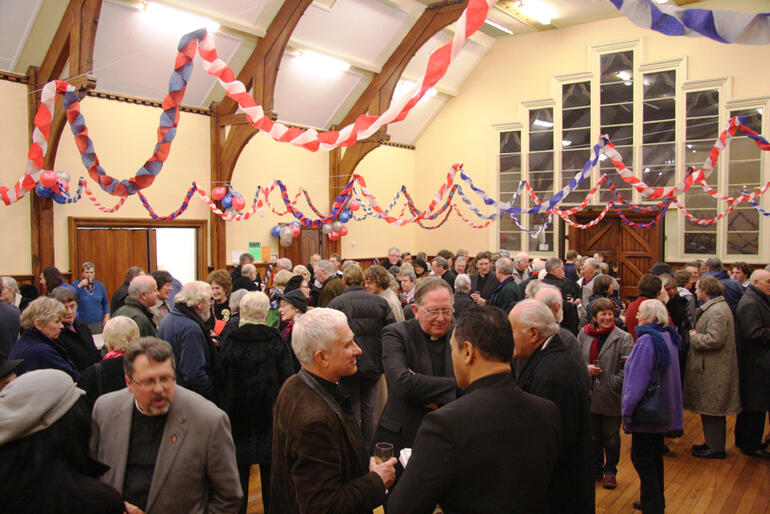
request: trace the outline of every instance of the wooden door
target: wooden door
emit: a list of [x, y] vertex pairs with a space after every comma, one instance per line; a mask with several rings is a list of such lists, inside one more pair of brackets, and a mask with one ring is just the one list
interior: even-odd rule
[[[601, 252], [616, 271], [620, 287], [620, 296], [626, 302], [633, 301], [638, 294], [637, 287], [640, 278], [650, 270], [654, 263], [662, 260], [662, 248], [660, 237], [664, 232], [662, 225], [663, 221], [649, 228], [635, 228], [625, 224], [614, 211], [610, 211], [604, 219], [595, 226], [587, 229], [577, 229], [570, 226], [569, 235], [570, 248], [576, 250], [579, 254], [590, 256], [597, 252]], [[649, 223], [656, 215], [630, 211], [623, 214], [631, 221], [640, 224]], [[572, 218], [579, 223], [585, 224], [596, 218], [601, 211], [589, 210], [578, 213]]]
[[155, 228], [78, 228], [75, 232], [75, 261], [71, 263], [73, 280], [78, 279], [80, 266], [84, 262], [90, 261], [94, 263], [96, 268], [96, 280], [103, 282], [110, 298], [114, 291], [125, 281], [125, 272], [132, 266], [140, 266], [148, 273], [156, 269], [155, 236]]
[[310, 256], [317, 253], [326, 259], [334, 250], [330, 249], [331, 242], [326, 235], [322, 233], [320, 229], [302, 227], [300, 236], [293, 241], [290, 247], [281, 247], [279, 244], [279, 257], [284, 257], [288, 258], [292, 261], [293, 265], [302, 264], [306, 266], [310, 261]]

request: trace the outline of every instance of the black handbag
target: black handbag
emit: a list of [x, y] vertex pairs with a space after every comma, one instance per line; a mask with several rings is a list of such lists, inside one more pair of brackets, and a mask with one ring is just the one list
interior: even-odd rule
[[661, 386], [661, 371], [656, 358], [655, 367], [656, 372], [655, 376], [648, 386], [645, 394], [637, 407], [632, 419], [634, 424], [668, 425], [671, 422], [668, 407]]

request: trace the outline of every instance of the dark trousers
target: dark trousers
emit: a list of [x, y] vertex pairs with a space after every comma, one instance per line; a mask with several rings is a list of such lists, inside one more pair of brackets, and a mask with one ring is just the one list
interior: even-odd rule
[[592, 445], [593, 471], [595, 475], [604, 474], [613, 476], [617, 474], [617, 466], [620, 457], [621, 441], [620, 436], [621, 416], [608, 416], [591, 413], [590, 418]]
[[752, 452], [762, 448], [762, 439], [765, 421], [765, 412], [757, 411], [742, 411], [737, 416], [735, 428], [735, 436], [736, 446], [745, 452]]
[[725, 416], [715, 416], [701, 415], [702, 424], [703, 428], [705, 443], [712, 452], [725, 452], [726, 425], [726, 420]]
[[357, 375], [347, 377], [343, 377], [340, 383], [345, 393], [349, 395], [351, 400], [351, 406], [354, 419], [358, 422], [367, 448], [371, 445], [376, 426], [375, 414], [377, 385], [379, 377], [366, 377]]
[[640, 479], [641, 489], [640, 500], [643, 513], [663, 513], [665, 509], [664, 486], [664, 474], [663, 451], [664, 442], [662, 434], [652, 434], [633, 432], [632, 437], [632, 445], [631, 454], [632, 462]]
[[[246, 514], [247, 510], [249, 491], [249, 480], [251, 464], [238, 462], [238, 468], [243, 495], [243, 499], [239, 513]], [[270, 477], [271, 469], [270, 464], [259, 464], [260, 471], [262, 500], [264, 508], [264, 512], [268, 512], [270, 503]]]

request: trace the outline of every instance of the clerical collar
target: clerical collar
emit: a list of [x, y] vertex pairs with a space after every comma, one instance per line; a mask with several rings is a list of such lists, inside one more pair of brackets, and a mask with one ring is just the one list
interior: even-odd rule
[[168, 414], [168, 410], [165, 414], [159, 415], [155, 415], [149, 414], [143, 409], [141, 407], [138, 403], [138, 402], [135, 397], [135, 407], [138, 412], [144, 416], [150, 418], [160, 418], [164, 417]]

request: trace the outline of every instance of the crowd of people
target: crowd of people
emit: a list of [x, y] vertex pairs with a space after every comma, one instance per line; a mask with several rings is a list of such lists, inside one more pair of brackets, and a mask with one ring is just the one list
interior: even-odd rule
[[8, 512], [246, 512], [251, 468], [258, 464], [265, 512], [369, 512], [380, 504], [393, 513], [470, 512], [595, 512], [595, 487], [617, 488], [622, 429], [631, 435], [631, 460], [642, 484], [635, 508], [652, 513], [664, 512], [664, 439], [683, 435], [683, 409], [700, 414], [704, 442], [690, 449], [694, 458], [726, 459], [726, 416], [736, 415], [735, 446], [748, 456], [770, 459], [763, 435], [770, 397], [770, 271], [736, 263], [729, 273], [718, 258], [689, 262], [676, 272], [668, 263], [658, 263], [638, 280], [636, 299], [625, 304], [614, 269], [601, 256], [531, 259], [526, 253], [441, 251], [433, 258], [389, 248], [386, 258], [364, 269], [356, 261], [313, 255], [306, 266], [279, 259], [265, 281], [248, 253], [233, 270], [213, 270], [205, 281], [179, 282], [169, 272], [131, 268], [110, 301], [92, 263], [82, 264], [79, 278], [69, 285], [55, 267], [43, 269], [43, 295], [4, 276], [0, 281], [0, 467], [5, 478], [0, 484]]

